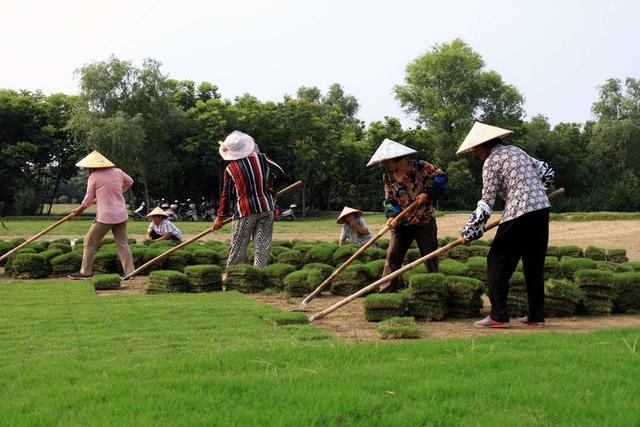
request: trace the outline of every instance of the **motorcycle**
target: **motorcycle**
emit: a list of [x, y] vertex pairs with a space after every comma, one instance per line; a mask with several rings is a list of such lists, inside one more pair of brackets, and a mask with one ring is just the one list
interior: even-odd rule
[[175, 221], [179, 218], [178, 217], [176, 212], [178, 208], [177, 199], [174, 203], [170, 204], [168, 202], [164, 201], [164, 197], [160, 206], [165, 212], [168, 216], [168, 217], [171, 221]]
[[294, 210], [294, 209], [298, 208], [296, 204], [291, 204], [288, 209], [282, 210], [276, 204], [276, 208], [274, 212], [274, 219], [277, 220], [287, 221], [291, 221], [295, 220], [295, 215]]
[[187, 207], [185, 214], [182, 218], [184, 220], [198, 221], [198, 214], [197, 210], [196, 205], [195, 203], [191, 202], [191, 199], [187, 199], [186, 205]]
[[207, 221], [212, 221], [216, 218], [216, 213], [214, 205], [210, 201], [206, 201], [204, 197], [202, 197], [201, 202], [199, 206], [198, 213], [202, 220]]
[[146, 204], [143, 200], [138, 208], [134, 210], [133, 214], [133, 219], [136, 220], [146, 220], [147, 209], [146, 208]]

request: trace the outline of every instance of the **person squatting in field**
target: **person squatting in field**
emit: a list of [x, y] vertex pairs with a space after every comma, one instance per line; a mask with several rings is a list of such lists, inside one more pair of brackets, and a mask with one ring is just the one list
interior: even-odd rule
[[146, 234], [147, 239], [154, 240], [171, 240], [177, 243], [181, 242], [182, 238], [182, 232], [168, 219], [169, 215], [164, 210], [159, 207], [156, 207], [146, 216], [152, 220], [148, 227]]
[[547, 163], [533, 158], [516, 146], [503, 144], [503, 140], [514, 132], [476, 122], [458, 150], [458, 155], [471, 151], [483, 164], [482, 174], [483, 182], [482, 196], [476, 207], [460, 234], [466, 242], [478, 239], [483, 235], [485, 226], [492, 212], [493, 206], [498, 196], [504, 199], [505, 205], [497, 232], [487, 258], [487, 276], [491, 309], [489, 316], [473, 324], [480, 328], [501, 328], [509, 326], [509, 316], [507, 308], [509, 281], [520, 259], [522, 259], [528, 299], [528, 314], [518, 321], [529, 326], [542, 326], [544, 321], [544, 274], [543, 270], [549, 235], [549, 201], [546, 194], [554, 179], [554, 171]]
[[342, 225], [339, 240], [339, 246], [342, 246], [347, 240], [356, 245], [361, 246], [367, 243], [373, 236], [372, 232], [366, 223], [362, 215], [362, 211], [345, 206], [343, 209], [336, 222], [341, 225]]

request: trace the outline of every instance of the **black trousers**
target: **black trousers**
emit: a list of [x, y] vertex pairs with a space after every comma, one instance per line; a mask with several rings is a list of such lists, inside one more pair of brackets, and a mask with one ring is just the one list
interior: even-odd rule
[[[152, 240], [156, 240], [163, 236], [161, 235], [154, 230], [151, 230], [150, 235], [150, 236]], [[176, 236], [172, 235], [173, 236], [169, 239], [175, 242], [180, 242], [180, 241]]]
[[487, 275], [491, 305], [491, 319], [505, 323], [509, 321], [507, 308], [508, 290], [508, 284], [519, 261], [522, 257], [528, 300], [528, 322], [544, 322], [544, 263], [547, 249], [549, 233], [549, 209], [542, 209], [525, 214], [513, 220], [500, 224], [487, 258]]
[[[393, 229], [387, 253], [383, 276], [385, 276], [401, 268], [403, 262], [407, 252], [415, 239], [422, 256], [427, 254], [436, 250], [438, 245], [437, 236], [437, 225], [434, 217], [428, 223], [411, 225], [400, 225]], [[397, 290], [401, 282], [401, 278], [396, 278], [390, 283], [385, 284], [381, 287], [381, 291], [392, 291]], [[436, 257], [426, 262], [426, 267], [429, 272], [438, 272], [438, 258]]]

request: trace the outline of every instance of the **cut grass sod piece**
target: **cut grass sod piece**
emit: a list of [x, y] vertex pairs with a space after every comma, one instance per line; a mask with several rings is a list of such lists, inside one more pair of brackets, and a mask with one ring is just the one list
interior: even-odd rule
[[472, 256], [467, 260], [466, 265], [468, 268], [466, 275], [473, 278], [486, 282], [487, 268], [487, 261], [486, 257], [480, 256]]
[[148, 283], [147, 293], [155, 294], [156, 293], [181, 292], [189, 292], [191, 289], [191, 285], [187, 276], [183, 273], [172, 270], [155, 270], [150, 273]]
[[276, 289], [280, 290], [284, 288], [284, 278], [289, 274], [296, 271], [296, 267], [290, 264], [276, 263], [268, 265], [262, 269], [263, 274], [264, 273], [268, 288]]
[[53, 275], [57, 276], [61, 276], [77, 272], [79, 271], [82, 263], [82, 255], [74, 252], [70, 252], [57, 256], [50, 260]]
[[325, 263], [332, 262], [333, 253], [338, 249], [338, 245], [330, 244], [320, 244], [314, 246], [306, 252], [305, 259], [305, 263]]
[[399, 316], [403, 316], [407, 307], [407, 299], [405, 294], [397, 293], [384, 293], [382, 294], [371, 294], [366, 296], [363, 302], [365, 319], [372, 322], [376, 322]]
[[291, 273], [286, 276], [283, 281], [284, 283], [284, 287], [285, 295], [289, 297], [301, 297], [309, 293], [312, 289], [308, 277], [310, 272], [314, 272], [317, 274], [321, 274], [314, 270], [299, 270]]
[[445, 275], [441, 273], [432, 273], [428, 274], [417, 274], [409, 276], [409, 291], [410, 297], [408, 301], [408, 313], [417, 318], [436, 321], [443, 320], [447, 313], [447, 309], [448, 287], [445, 279]]
[[560, 257], [569, 257], [578, 258], [583, 256], [583, 252], [581, 248], [577, 246], [573, 245], [565, 245], [567, 246], [562, 246], [558, 247], [558, 253]]
[[263, 315], [262, 318], [269, 323], [275, 326], [308, 324], [308, 318], [306, 314], [299, 312], [275, 312]]
[[200, 248], [196, 247], [192, 252], [192, 258], [193, 262], [197, 265], [207, 265], [214, 264], [218, 265], [220, 262], [220, 258], [218, 254], [219, 253], [212, 249]]
[[609, 261], [598, 261], [596, 267], [596, 269], [600, 270], [609, 271], [616, 273], [620, 273], [625, 272], [634, 271], [633, 267], [627, 263], [617, 263]]
[[614, 275], [612, 272], [590, 269], [576, 271], [574, 278], [575, 282], [585, 294], [579, 311], [584, 314], [610, 314], [612, 310], [616, 290], [614, 282]]
[[446, 275], [465, 276], [468, 271], [468, 267], [465, 263], [452, 259], [444, 259], [439, 262], [439, 271]]
[[624, 313], [640, 311], [640, 272], [633, 271], [633, 272], [618, 273], [614, 275], [614, 282], [616, 290], [616, 296], [614, 302], [614, 311], [618, 313]]
[[585, 249], [584, 254], [585, 257], [591, 259], [598, 261], [602, 261], [606, 260], [606, 251], [605, 249], [592, 246], [590, 246]]
[[628, 262], [628, 259], [626, 255], [626, 249], [610, 249], [608, 250], [607, 251], [607, 260], [610, 261], [618, 263]]
[[358, 246], [351, 244], [345, 244], [337, 249], [332, 256], [333, 262], [336, 266], [345, 262], [358, 250]]
[[101, 274], [93, 277], [92, 282], [95, 290], [112, 290], [120, 288], [121, 284], [120, 283], [120, 276], [117, 274]]
[[193, 292], [209, 292], [222, 290], [222, 269], [220, 266], [213, 264], [204, 264], [185, 267], [184, 272], [187, 276], [192, 288]]
[[117, 267], [118, 257], [117, 252], [109, 250], [101, 250], [95, 255], [94, 260], [93, 269], [94, 273], [103, 274], [117, 273]]
[[371, 261], [365, 264], [364, 263], [364, 267], [370, 280], [376, 280], [383, 276], [382, 275], [386, 261], [386, 260], [382, 259]]
[[479, 316], [482, 305], [482, 301], [481, 296], [484, 290], [484, 285], [482, 281], [470, 277], [454, 276], [447, 276], [445, 280], [448, 288], [448, 294], [447, 303], [449, 312], [448, 316], [456, 318], [469, 318]]
[[558, 277], [570, 280], [573, 280], [574, 273], [579, 270], [586, 269], [593, 269], [597, 267], [597, 262], [593, 260], [586, 258], [577, 258], [565, 257], [560, 260], [558, 264], [557, 273], [558, 271]]
[[369, 278], [367, 270], [364, 264], [353, 264], [353, 263], [345, 268], [334, 280], [331, 284], [331, 294], [341, 296], [345, 296], [350, 295], [368, 284]]
[[226, 270], [227, 276], [224, 284], [227, 289], [234, 289], [244, 293], [258, 293], [266, 288], [265, 277], [263, 271], [248, 264], [237, 264], [228, 266]]
[[574, 315], [577, 307], [583, 299], [583, 293], [579, 286], [574, 283], [564, 279], [551, 279], [545, 282], [545, 314], [549, 317], [568, 317]]
[[37, 279], [46, 277], [49, 273], [49, 265], [47, 260], [42, 256], [38, 254], [22, 253], [18, 253], [12, 261], [12, 277], [24, 279]]
[[303, 264], [303, 254], [298, 250], [292, 250], [294, 249], [280, 253], [277, 257], [277, 262], [279, 263], [290, 264], [296, 266], [296, 268], [300, 268]]
[[421, 333], [420, 329], [416, 323], [414, 318], [410, 317], [393, 317], [379, 323], [376, 328], [378, 336], [382, 339], [414, 339], [419, 338]]
[[315, 270], [320, 272], [324, 278], [324, 279], [328, 278], [335, 269], [336, 268], [328, 264], [320, 263], [310, 263], [304, 265], [303, 269], [308, 270]]

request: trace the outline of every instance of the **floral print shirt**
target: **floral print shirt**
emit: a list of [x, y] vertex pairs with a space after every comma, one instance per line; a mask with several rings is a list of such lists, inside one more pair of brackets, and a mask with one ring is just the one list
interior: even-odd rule
[[397, 181], [391, 171], [385, 171], [383, 176], [385, 196], [384, 208], [386, 217], [390, 218], [396, 216], [413, 202], [419, 194], [426, 193], [429, 197], [429, 201], [420, 206], [414, 214], [401, 220], [398, 224], [407, 225], [429, 223], [435, 212], [431, 202], [444, 194], [448, 180], [447, 174], [434, 166], [422, 160], [412, 160], [410, 169], [403, 179]]
[[527, 213], [551, 207], [545, 190], [551, 186], [555, 174], [552, 168], [547, 164], [530, 156], [520, 148], [513, 145], [503, 145], [499, 144], [494, 147], [483, 165], [483, 185], [482, 196], [465, 227], [461, 231], [461, 235], [467, 240], [475, 240], [480, 238], [484, 232], [484, 227], [491, 214], [495, 199], [499, 196], [505, 200], [505, 207], [501, 219], [501, 223], [515, 219]]

